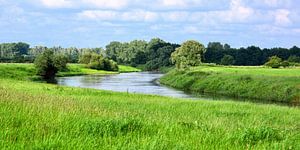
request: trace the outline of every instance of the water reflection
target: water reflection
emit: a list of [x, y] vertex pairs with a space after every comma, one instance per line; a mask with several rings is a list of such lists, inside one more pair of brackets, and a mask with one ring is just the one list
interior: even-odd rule
[[66, 77], [58, 78], [57, 80], [59, 85], [64, 85], [78, 87], [91, 88], [98, 89], [115, 91], [124, 92], [137, 93], [150, 94], [166, 96], [182, 98], [197, 98], [194, 96], [186, 93], [182, 91], [163, 86], [156, 83], [155, 81], [163, 75], [159, 73], [145, 72], [136, 72], [134, 73], [123, 73], [115, 75], [92, 75], [82, 76]]

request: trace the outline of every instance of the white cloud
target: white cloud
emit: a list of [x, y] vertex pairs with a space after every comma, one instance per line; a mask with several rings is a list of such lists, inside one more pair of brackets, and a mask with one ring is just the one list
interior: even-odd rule
[[198, 27], [194, 26], [186, 26], [185, 28], [184, 26], [183, 32], [187, 34], [198, 34], [203, 33]]
[[173, 12], [169, 12], [161, 13], [160, 15], [165, 21], [180, 22], [188, 20], [191, 15], [191, 13], [184, 11], [171, 11]]
[[120, 14], [122, 20], [127, 21], [145, 21], [149, 22], [154, 21], [158, 18], [158, 14], [154, 12], [139, 10], [135, 10], [137, 11], [133, 11], [125, 12]]
[[222, 12], [220, 16], [225, 20], [229, 22], [246, 22], [250, 20], [248, 19], [254, 15], [254, 10], [252, 8], [244, 6], [241, 0], [232, 0], [230, 6], [230, 10]]
[[127, 6], [129, 1], [127, 0], [81, 0], [83, 4], [84, 4], [95, 7], [103, 9], [118, 9], [123, 8]]
[[123, 12], [117, 11], [112, 11], [94, 10], [86, 10], [88, 11], [84, 11], [78, 14], [79, 18], [84, 19], [96, 20], [100, 21], [104, 20], [109, 21], [144, 21], [148, 22], [155, 21], [158, 17], [156, 13], [148, 11], [139, 10]]
[[281, 26], [286, 26], [292, 24], [291, 20], [289, 18], [290, 11], [283, 9], [279, 9], [281, 10], [277, 10], [275, 13], [275, 24]]
[[101, 20], [112, 20], [116, 19], [119, 14], [117, 12], [113, 11], [109, 11], [95, 10], [86, 10], [88, 11], [84, 11], [77, 15], [81, 18], [86, 19]]
[[296, 32], [292, 29], [282, 27], [278, 26], [276, 26], [268, 24], [263, 24], [261, 25], [256, 25], [253, 31], [256, 33], [260, 34], [273, 36], [284, 35], [294, 35], [295, 33]]
[[187, 5], [187, 1], [181, 0], [161, 0], [161, 2], [160, 2], [163, 6], [172, 7], [186, 7]]
[[72, 6], [72, 2], [68, 0], [40, 0], [41, 3], [45, 6], [51, 8], [63, 8]]
[[255, 3], [262, 4], [269, 7], [274, 7], [272, 8], [277, 7], [289, 7], [291, 4], [292, 3], [291, 0], [255, 0]]

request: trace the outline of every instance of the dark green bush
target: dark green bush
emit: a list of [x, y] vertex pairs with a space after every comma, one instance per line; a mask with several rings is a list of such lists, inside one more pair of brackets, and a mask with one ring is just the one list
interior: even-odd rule
[[300, 57], [298, 56], [293, 55], [288, 58], [288, 62], [296, 63], [300, 63]]
[[83, 55], [80, 58], [79, 62], [83, 64], [86, 64], [88, 68], [99, 70], [116, 71], [120, 70], [119, 69], [117, 63], [112, 60], [107, 59], [109, 58], [104, 58], [102, 55], [96, 54], [87, 53]]
[[290, 66], [290, 63], [287, 61], [283, 61], [281, 64], [281, 66], [285, 68]]
[[41, 76], [45, 79], [54, 79], [55, 76], [58, 71], [67, 69], [66, 65], [67, 63], [67, 59], [65, 56], [59, 55], [54, 55], [54, 52], [50, 50], [46, 50], [40, 54], [35, 60], [34, 63], [37, 71], [37, 75]]
[[224, 56], [221, 60], [221, 64], [224, 65], [233, 65], [235, 62], [235, 60], [233, 56], [229, 55], [224, 55]]

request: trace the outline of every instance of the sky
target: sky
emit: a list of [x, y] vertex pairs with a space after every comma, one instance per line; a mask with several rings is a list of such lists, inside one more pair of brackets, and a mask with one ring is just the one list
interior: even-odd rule
[[273, 47], [285, 47], [300, 46], [300, 0], [0, 0], [0, 43], [7, 42], [26, 42], [34, 46], [38, 45], [72, 47], [70, 46], [83, 47], [103, 47], [112, 41], [117, 41], [126, 42], [137, 39], [146, 40], [157, 37], [169, 42], [180, 44], [187, 40], [196, 40], [206, 45], [207, 43], [216, 41], [229, 44], [233, 47], [244, 47], [252, 45], [268, 48]]

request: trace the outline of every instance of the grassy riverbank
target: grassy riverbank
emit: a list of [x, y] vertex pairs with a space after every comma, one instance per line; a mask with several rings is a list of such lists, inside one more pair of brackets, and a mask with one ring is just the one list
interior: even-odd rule
[[[35, 75], [36, 71], [33, 64], [29, 64], [9, 63], [0, 63], [0, 77], [3, 78], [11, 78], [21, 80], [25, 80], [37, 78]], [[99, 70], [85, 68], [84, 65], [78, 64], [68, 64], [68, 70], [63, 72], [58, 72], [57, 76], [61, 77], [64, 76], [86, 75], [93, 74], [99, 74], [103, 75], [108, 74], [116, 74], [122, 72], [136, 72], [141, 70], [128, 66], [119, 65], [119, 72], [115, 72]]]
[[32, 74], [30, 67], [25, 69], [18, 69], [18, 73], [11, 72], [11, 78], [0, 78], [0, 147], [6, 149], [300, 149], [300, 114], [300, 109], [282, 106], [225, 101], [199, 101], [138, 94], [131, 94], [88, 89], [75, 88], [41, 83], [36, 83], [23, 80]]
[[160, 80], [161, 83], [177, 88], [198, 93], [206, 93], [223, 95], [235, 97], [239, 98], [243, 98], [258, 99], [270, 101], [277, 101], [293, 103], [300, 103], [300, 68], [274, 69], [259, 67], [232, 67], [210, 66], [201, 66], [182, 71], [174, 70], [170, 72], [162, 78]]

